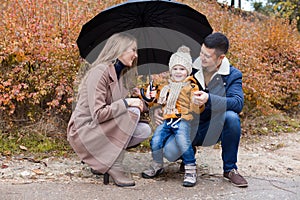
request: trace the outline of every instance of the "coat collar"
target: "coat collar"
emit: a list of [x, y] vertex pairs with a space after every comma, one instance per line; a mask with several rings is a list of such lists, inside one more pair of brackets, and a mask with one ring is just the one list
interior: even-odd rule
[[122, 77], [118, 78], [114, 64], [110, 64], [106, 67], [108, 67], [108, 71], [110, 78], [112, 81], [109, 85], [112, 92], [113, 100], [117, 100], [122, 98], [128, 95], [128, 91], [123, 85], [123, 81], [124, 81]]
[[113, 67], [115, 66], [111, 63], [107, 65], [109, 74], [110, 76], [113, 81], [113, 82], [117, 82], [118, 79], [115, 67]]
[[[201, 60], [199, 56], [194, 62], [193, 64], [194, 68], [198, 70], [195, 74], [194, 76], [198, 81], [202, 87], [203, 88], [205, 88], [205, 85], [203, 73], [201, 64]], [[212, 77], [213, 78], [214, 76], [218, 74], [223, 75], [229, 75], [230, 71], [230, 65], [229, 61], [225, 56], [224, 59], [222, 61], [221, 65], [219, 69]]]

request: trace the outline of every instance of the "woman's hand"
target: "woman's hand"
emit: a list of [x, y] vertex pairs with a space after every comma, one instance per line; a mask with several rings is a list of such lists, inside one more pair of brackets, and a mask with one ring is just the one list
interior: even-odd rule
[[135, 107], [139, 108], [142, 113], [144, 109], [144, 103], [141, 99], [137, 98], [126, 98], [125, 100], [127, 103], [129, 107]]

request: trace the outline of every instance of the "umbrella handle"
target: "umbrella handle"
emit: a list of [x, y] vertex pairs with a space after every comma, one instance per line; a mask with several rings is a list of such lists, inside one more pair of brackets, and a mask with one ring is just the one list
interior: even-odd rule
[[[152, 102], [154, 99], [154, 97], [150, 98], [147, 98], [145, 94], [144, 88], [141, 88], [140, 91], [141, 95], [144, 100], [148, 102]], [[150, 81], [149, 85], [150, 87], [149, 88], [151, 92], [153, 88], [153, 81]]]

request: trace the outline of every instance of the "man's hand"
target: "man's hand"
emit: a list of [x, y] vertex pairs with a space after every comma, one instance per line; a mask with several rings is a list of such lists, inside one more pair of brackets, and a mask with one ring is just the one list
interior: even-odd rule
[[197, 106], [201, 106], [203, 105], [207, 102], [209, 97], [208, 93], [207, 93], [203, 91], [198, 91], [194, 92], [194, 95], [192, 100], [194, 104], [199, 105]]

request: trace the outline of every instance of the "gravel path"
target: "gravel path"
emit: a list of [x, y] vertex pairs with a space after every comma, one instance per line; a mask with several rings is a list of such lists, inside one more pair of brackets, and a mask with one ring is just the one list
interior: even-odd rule
[[[87, 165], [81, 163], [77, 156], [73, 155], [68, 158], [56, 157], [51, 157], [40, 160], [20, 155], [12, 157], [0, 156], [0, 190], [1, 194], [0, 199], [95, 199], [214, 199], [256, 199], [260, 198], [269, 199], [300, 199], [300, 132], [296, 133], [286, 133], [275, 136], [264, 136], [252, 141], [242, 139], [240, 148], [238, 165], [240, 173], [245, 176], [249, 183], [249, 187], [242, 189], [234, 187], [229, 183], [223, 180], [222, 175], [222, 164], [220, 156], [221, 151], [218, 146], [210, 147], [198, 147], [197, 155], [198, 173], [198, 182], [196, 186], [192, 188], [185, 188], [180, 185], [184, 175], [177, 172], [180, 163], [175, 163], [165, 162], [166, 170], [165, 174], [153, 180], [140, 178], [140, 172], [150, 164], [151, 153], [142, 153], [128, 152], [124, 161], [125, 166], [130, 170], [133, 178], [136, 182], [136, 186], [131, 188], [121, 188], [114, 186], [113, 182], [106, 186], [102, 182], [104, 177], [91, 174], [90, 169]], [[47, 195], [47, 191], [52, 195]]]

